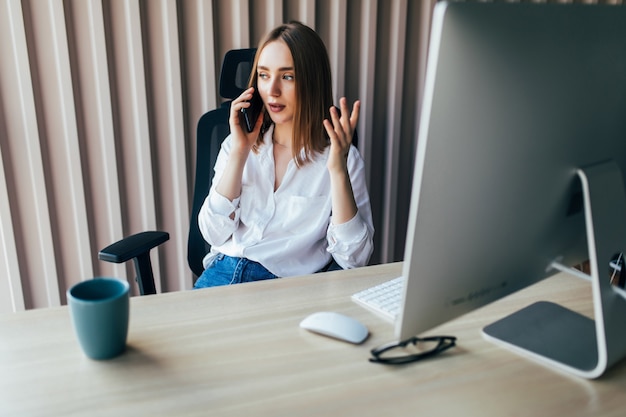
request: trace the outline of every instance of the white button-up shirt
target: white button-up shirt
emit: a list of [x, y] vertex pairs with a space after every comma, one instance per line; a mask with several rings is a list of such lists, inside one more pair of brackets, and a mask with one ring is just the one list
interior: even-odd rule
[[274, 192], [275, 172], [273, 154], [272, 131], [270, 127], [257, 153], [250, 152], [243, 172], [241, 196], [232, 202], [215, 191], [228, 161], [232, 145], [230, 136], [223, 142], [215, 166], [215, 173], [210, 191], [199, 213], [198, 220], [200, 230], [204, 238], [211, 246], [211, 251], [203, 261], [205, 268], [218, 253], [236, 257], [243, 257], [258, 262], [275, 275], [283, 277], [313, 273], [324, 267], [333, 258], [344, 269], [359, 267], [367, 264], [373, 250], [373, 226], [370, 202], [365, 180], [364, 162], [357, 149], [351, 145], [348, 157], [348, 170], [358, 211], [354, 218], [343, 224], [335, 225], [331, 223], [331, 202], [330, 177], [326, 164], [330, 146], [321, 154], [316, 154], [313, 161], [298, 168], [293, 160], [290, 161], [280, 187]]

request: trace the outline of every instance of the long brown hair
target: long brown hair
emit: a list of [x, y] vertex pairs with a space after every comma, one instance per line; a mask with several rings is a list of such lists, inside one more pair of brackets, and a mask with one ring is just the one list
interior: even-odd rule
[[[277, 40], [283, 41], [289, 48], [294, 62], [297, 102], [293, 122], [292, 143], [293, 157], [298, 167], [312, 160], [314, 153], [323, 151], [329, 142], [322, 123], [325, 118], [330, 119], [329, 110], [333, 104], [332, 91], [332, 78], [329, 59], [325, 45], [317, 33], [306, 25], [296, 21], [285, 24], [281, 25], [269, 32], [263, 40], [259, 43], [248, 85], [257, 88], [257, 70], [258, 60], [261, 52], [266, 45]], [[264, 111], [264, 118], [263, 127], [257, 139], [256, 146], [261, 146], [263, 142], [263, 135], [272, 122], [268, 114]]]

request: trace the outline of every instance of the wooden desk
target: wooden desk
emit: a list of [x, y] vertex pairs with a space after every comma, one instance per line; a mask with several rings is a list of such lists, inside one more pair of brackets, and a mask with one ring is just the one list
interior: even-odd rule
[[[86, 359], [76, 342], [66, 307], [31, 311], [0, 316], [0, 416], [318, 416], [490, 416], [623, 416], [626, 408], [626, 363], [622, 362], [596, 382], [558, 373], [489, 343], [480, 336], [481, 327], [541, 297], [554, 300], [585, 314], [592, 314], [588, 283], [561, 274], [431, 331], [458, 336], [458, 346], [439, 357], [399, 368], [368, 363], [369, 349], [393, 339], [393, 327], [349, 300], [352, 293], [401, 274], [401, 263], [348, 271], [211, 289], [132, 298], [128, 352], [113, 360], [100, 362]], [[297, 326], [306, 315], [323, 309], [345, 313], [363, 321], [371, 330], [371, 337], [359, 347], [309, 333]]]

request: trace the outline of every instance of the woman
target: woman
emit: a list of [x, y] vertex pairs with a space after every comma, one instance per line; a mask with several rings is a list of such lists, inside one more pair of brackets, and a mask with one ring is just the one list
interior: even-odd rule
[[[313, 30], [296, 21], [278, 27], [268, 34], [258, 47], [248, 89], [231, 103], [229, 122], [231, 133], [224, 141], [216, 162], [212, 186], [198, 216], [199, 228], [212, 249], [204, 260], [205, 270], [194, 286], [199, 288], [313, 273], [337, 265], [342, 268], [353, 268], [366, 265], [373, 250], [373, 227], [369, 197], [366, 187], [363, 160], [351, 143], [358, 118], [360, 102], [355, 102], [350, 112], [345, 97], [340, 100], [341, 114], [333, 107], [330, 65], [326, 49], [321, 39]], [[256, 90], [264, 102], [264, 109], [250, 134], [239, 117], [241, 110], [248, 107]]]

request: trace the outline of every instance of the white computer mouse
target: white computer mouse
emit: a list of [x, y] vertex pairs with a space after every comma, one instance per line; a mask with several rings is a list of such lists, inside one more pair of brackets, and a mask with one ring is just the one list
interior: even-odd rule
[[369, 333], [367, 327], [357, 320], [348, 316], [334, 312], [317, 312], [308, 316], [300, 323], [300, 327], [313, 332], [351, 343], [356, 344], [360, 344], [368, 337]]

